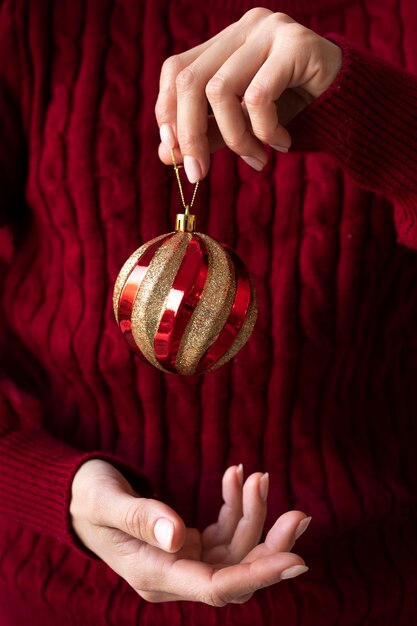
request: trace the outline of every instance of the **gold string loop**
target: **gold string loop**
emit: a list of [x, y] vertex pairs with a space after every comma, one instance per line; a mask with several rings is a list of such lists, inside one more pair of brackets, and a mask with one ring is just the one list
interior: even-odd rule
[[199, 181], [196, 182], [190, 204], [186, 204], [179, 172], [179, 168], [183, 166], [178, 166], [176, 162], [174, 153], [174, 149], [172, 147], [171, 152], [171, 157], [175, 173], [177, 180], [180, 193], [183, 206], [186, 214], [189, 214], [189, 209], [193, 206], [199, 184]]

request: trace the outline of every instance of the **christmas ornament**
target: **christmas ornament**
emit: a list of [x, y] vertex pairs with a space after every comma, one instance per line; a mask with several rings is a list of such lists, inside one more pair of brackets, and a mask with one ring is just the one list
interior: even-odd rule
[[231, 247], [195, 230], [197, 218], [188, 211], [193, 205], [198, 186], [196, 183], [190, 206], [185, 203], [178, 167], [172, 150], [173, 163], [185, 212], [176, 216], [175, 231], [161, 235], [145, 243], [134, 252], [124, 264], [115, 283], [113, 301], [115, 318], [129, 346], [139, 358], [165, 372], [187, 375], [198, 374], [216, 369], [233, 357], [244, 345], [252, 332], [257, 316], [257, 299], [253, 282], [243, 262]]

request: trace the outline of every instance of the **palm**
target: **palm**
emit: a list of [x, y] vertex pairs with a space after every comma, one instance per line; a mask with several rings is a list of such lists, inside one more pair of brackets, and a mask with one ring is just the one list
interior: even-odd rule
[[81, 542], [128, 582], [131, 587], [144, 599], [155, 602], [178, 600], [200, 601], [215, 606], [245, 602], [259, 588], [269, 586], [285, 578], [297, 576], [307, 570], [300, 557], [290, 552], [297, 536], [305, 529], [309, 519], [301, 511], [290, 511], [280, 516], [267, 534], [264, 543], [259, 543], [265, 521], [268, 474], [254, 473], [243, 483], [243, 468], [234, 466], [227, 469], [223, 477], [223, 504], [216, 522], [200, 532], [196, 529], [186, 528], [180, 516], [167, 505], [157, 500], [140, 497], [116, 468], [101, 459], [92, 459], [81, 465], [73, 480], [70, 511], [73, 528]]
[[223, 480], [223, 493], [224, 503], [220, 510], [217, 522], [208, 526], [201, 532], [195, 528], [186, 528], [184, 543], [180, 550], [171, 555], [163, 550], [134, 538], [129, 534], [111, 529], [112, 533], [111, 540], [125, 556], [145, 559], [153, 562], [161, 560], [164, 565], [177, 563], [183, 561], [195, 561], [219, 567], [238, 562], [259, 542], [262, 532], [266, 514], [266, 501], [259, 497], [259, 478], [263, 476], [259, 473], [252, 474], [248, 479], [243, 488], [241, 480], [232, 467], [226, 473]]
[[[220, 510], [217, 522], [207, 527], [201, 532], [194, 528], [186, 528], [183, 545], [176, 553], [170, 553], [115, 528], [101, 529], [107, 534], [101, 543], [107, 546], [106, 553], [99, 555], [116, 571], [125, 578], [144, 599], [151, 601], [165, 601], [191, 599], [199, 600], [219, 607], [230, 601], [241, 602], [249, 598], [256, 589], [278, 581], [280, 572], [290, 566], [299, 563], [299, 557], [290, 553], [294, 540], [294, 530], [304, 514], [295, 511], [280, 517], [267, 535], [264, 543], [258, 545], [262, 533], [266, 512], [266, 500], [260, 496], [260, 473], [255, 473], [248, 478], [243, 488], [234, 468], [228, 468], [223, 481], [223, 491], [224, 503]], [[158, 591], [154, 591], [155, 579], [159, 581]]]

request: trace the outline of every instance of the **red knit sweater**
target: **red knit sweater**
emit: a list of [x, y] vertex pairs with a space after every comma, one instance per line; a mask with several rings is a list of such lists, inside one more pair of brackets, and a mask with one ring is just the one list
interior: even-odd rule
[[[0, 626], [168, 625], [411, 626], [417, 623], [417, 384], [417, 8], [414, 0], [270, 0], [264, 5], [286, 12], [321, 34], [332, 33], [344, 52], [343, 68], [332, 86], [289, 125], [294, 145], [289, 155], [273, 154], [264, 172], [256, 173], [226, 149], [215, 155], [196, 208], [200, 230], [236, 248], [252, 274], [258, 294], [259, 316], [253, 335], [235, 359], [210, 374], [185, 378], [163, 373], [144, 364], [130, 353], [112, 316], [112, 288], [119, 269], [129, 254], [145, 241], [172, 229], [179, 203], [172, 171], [157, 160], [158, 130], [153, 113], [161, 64], [167, 56], [203, 41], [256, 4], [249, 0], [14, 0], [0, 1], [0, 289]], [[221, 475], [229, 464], [243, 462], [246, 472], [268, 470], [271, 480], [267, 529], [282, 512], [295, 507], [314, 517], [310, 529], [296, 547], [311, 569], [304, 577], [259, 592], [247, 603], [218, 609], [195, 603], [148, 604], [103, 563], [88, 556], [71, 532], [68, 509], [72, 477], [84, 459], [99, 456], [113, 460], [142, 491], [147, 475], [156, 494], [174, 507], [189, 525], [205, 526], [215, 520], [221, 501]]]

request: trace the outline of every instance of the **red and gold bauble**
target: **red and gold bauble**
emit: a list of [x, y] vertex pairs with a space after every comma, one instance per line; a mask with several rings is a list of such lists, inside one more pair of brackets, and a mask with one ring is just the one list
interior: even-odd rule
[[257, 316], [257, 300], [253, 282], [244, 264], [235, 251], [226, 244], [220, 243], [204, 233], [195, 232], [195, 216], [190, 214], [187, 205], [184, 214], [177, 214], [175, 231], [157, 237], [145, 243], [132, 254], [123, 266], [115, 283], [113, 301], [115, 318], [129, 346], [139, 358], [165, 372], [186, 375], [198, 374], [216, 369], [231, 359], [244, 345], [252, 332]]
[[257, 316], [256, 294], [252, 280], [240, 258], [228, 245], [219, 243], [205, 234], [181, 229], [181, 222], [186, 214], [177, 216], [177, 231], [157, 237], [145, 243], [132, 254], [122, 268], [116, 281], [113, 300], [115, 317], [126, 340], [133, 351], [143, 360], [166, 372], [188, 375], [197, 374], [218, 368], [234, 356], [246, 342], [252, 332]]

